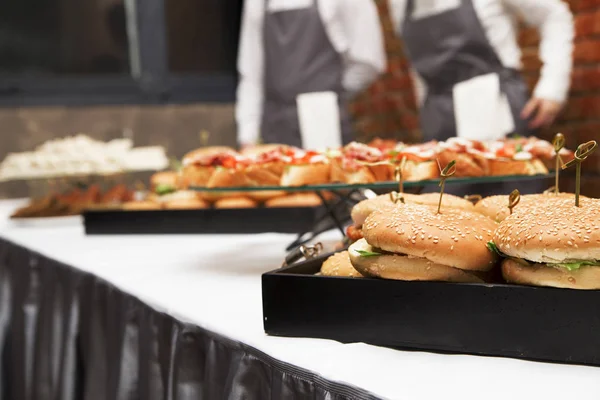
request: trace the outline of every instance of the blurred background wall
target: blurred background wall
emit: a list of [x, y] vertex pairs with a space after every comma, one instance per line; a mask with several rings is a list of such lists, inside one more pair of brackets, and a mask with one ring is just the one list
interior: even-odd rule
[[[574, 67], [570, 97], [565, 109], [555, 125], [539, 134], [550, 141], [555, 133], [560, 132], [566, 134], [568, 145], [574, 149], [578, 144], [591, 140], [600, 141], [600, 0], [568, 0], [567, 2], [575, 15], [576, 39], [574, 54]], [[389, 60], [387, 72], [353, 103], [353, 110], [361, 136], [364, 140], [377, 136], [383, 137], [395, 133], [398, 138], [405, 140], [418, 140], [419, 136], [418, 114], [401, 42], [394, 33], [387, 6], [387, 0], [375, 0], [379, 9], [386, 40], [386, 48]], [[537, 55], [539, 40], [536, 30], [522, 26], [520, 40], [523, 51], [523, 71], [531, 89], [537, 81], [541, 64]], [[583, 192], [600, 198], [600, 151], [596, 151], [584, 164], [586, 176], [583, 182]], [[570, 186], [563, 189], [574, 188], [573, 179], [564, 180]]]
[[[133, 132], [136, 145], [164, 145], [172, 156], [178, 157], [200, 145], [199, 131], [205, 129], [210, 132], [209, 144], [235, 145], [234, 97], [227, 101], [186, 100], [181, 102], [167, 100], [150, 104], [76, 105], [45, 104], [39, 105], [10, 104], [6, 99], [0, 109], [0, 160], [9, 152], [29, 150], [49, 139], [83, 132], [99, 139], [108, 139], [123, 135], [124, 129]], [[107, 76], [124, 73], [130, 66], [123, 0], [20, 0], [18, 10], [7, 14], [0, 3], [0, 71], [14, 70], [23, 65], [32, 65], [21, 59], [29, 56], [41, 61], [28, 74], [36, 78], [66, 73], [84, 76], [91, 73]], [[165, 67], [185, 83], [188, 75], [203, 75], [210, 83], [220, 79], [222, 70], [234, 75], [239, 12], [219, 0], [165, 0], [164, 18], [169, 52]], [[396, 138], [407, 141], [419, 141], [418, 114], [401, 42], [394, 34], [385, 0], [375, 0], [379, 7], [389, 60], [387, 72], [355, 101], [352, 108], [360, 138], [366, 140], [375, 136]], [[547, 139], [560, 130], [566, 135], [570, 147], [591, 139], [600, 140], [600, 0], [569, 0], [569, 4], [576, 15], [576, 31], [575, 66], [570, 100], [563, 114], [554, 128], [542, 133]], [[524, 73], [531, 87], [536, 81], [540, 65], [537, 55], [538, 38], [535, 31], [524, 27], [521, 32], [520, 40], [524, 50]], [[600, 197], [600, 151], [585, 163], [584, 193]], [[9, 65], [1, 59], [15, 59], [14, 35], [20, 32], [22, 42], [36, 42], [29, 48], [38, 49], [36, 54], [20, 54], [21, 61]], [[22, 184], [0, 184], [0, 198], [26, 195], [26, 187]], [[17, 17], [32, 9], [34, 3], [46, 13], [30, 23], [31, 29]], [[8, 31], [10, 19], [15, 27]], [[12, 50], [13, 57], [5, 57]]]

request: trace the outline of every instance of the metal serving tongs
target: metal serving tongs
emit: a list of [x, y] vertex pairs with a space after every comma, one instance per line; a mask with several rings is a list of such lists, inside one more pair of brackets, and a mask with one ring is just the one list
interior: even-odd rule
[[287, 267], [303, 258], [306, 260], [309, 260], [315, 258], [320, 255], [323, 250], [323, 245], [320, 241], [315, 244], [310, 246], [308, 245], [302, 245], [297, 247], [293, 250], [286, 256], [281, 268]]

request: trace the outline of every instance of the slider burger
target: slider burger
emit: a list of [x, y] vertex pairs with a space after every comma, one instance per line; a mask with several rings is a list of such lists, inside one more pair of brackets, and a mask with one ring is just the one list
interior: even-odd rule
[[495, 155], [495, 157], [488, 159], [489, 168], [488, 175], [492, 176], [513, 175], [528, 175], [547, 174], [548, 170], [542, 161], [534, 156], [531, 151], [526, 151], [522, 145], [511, 141], [499, 141], [491, 144], [489, 151]]
[[172, 171], [164, 171], [162, 172], [158, 172], [152, 175], [150, 179], [150, 186], [152, 192], [160, 195], [175, 192], [179, 188], [180, 182], [180, 178], [179, 173]]
[[[529, 153], [535, 158], [543, 162], [547, 169], [555, 169], [555, 152], [553, 144], [545, 140], [533, 137], [521, 137], [519, 138], [509, 138], [504, 140], [505, 148], [512, 149], [516, 152], [521, 151]], [[574, 152], [565, 148], [562, 148], [559, 153], [563, 162], [570, 162], [574, 157]]]
[[322, 265], [320, 272], [322, 276], [343, 277], [360, 278], [365, 277], [355, 269], [350, 261], [350, 259], [348, 251], [344, 251], [335, 254], [329, 257]]
[[404, 181], [419, 181], [439, 178], [439, 167], [436, 160], [438, 143], [435, 140], [421, 144], [408, 146], [401, 143], [397, 145], [396, 149], [387, 153], [386, 157], [392, 164], [399, 165], [405, 160], [402, 172]]
[[183, 166], [182, 171], [182, 179], [185, 189], [189, 186], [206, 186], [211, 178], [216, 167], [230, 167], [235, 166], [235, 158], [240, 155], [233, 149], [229, 147], [217, 146], [211, 146], [202, 148], [192, 151], [184, 156], [182, 162]]
[[[251, 184], [245, 172], [246, 168], [249, 164], [251, 160], [227, 148], [208, 148], [210, 149], [202, 152], [203, 148], [187, 155], [184, 159], [183, 179], [191, 185], [202, 186], [208, 188], [221, 188], [250, 186]], [[240, 192], [203, 192], [202, 197], [208, 201], [215, 201], [224, 197], [232, 197], [240, 196]]]
[[[364, 200], [354, 206], [351, 212], [351, 217], [354, 224], [347, 228], [346, 234], [351, 241], [357, 241], [363, 237], [361, 231], [363, 223], [370, 214], [375, 211], [403, 205], [402, 202], [394, 203], [390, 194], [384, 194], [371, 199]], [[437, 206], [439, 202], [439, 194], [435, 193], [431, 193], [419, 195], [406, 193], [402, 195], [405, 204], [415, 204]], [[449, 194], [444, 194], [442, 201], [442, 208], [446, 209], [450, 208], [470, 211], [474, 211], [474, 205], [469, 201], [459, 197]]]
[[487, 175], [489, 171], [489, 159], [494, 156], [487, 151], [485, 145], [479, 141], [469, 140], [461, 138], [451, 138], [444, 142], [440, 142], [438, 152], [437, 159], [441, 165], [447, 165], [454, 160], [456, 161], [456, 169], [455, 176], [460, 177], [477, 177]]
[[504, 220], [497, 228], [493, 241], [488, 244], [491, 250], [505, 257], [502, 266], [502, 274], [507, 282], [527, 285], [577, 289], [600, 289], [600, 199], [580, 198], [580, 207], [575, 206], [574, 197], [553, 199], [539, 204], [533, 204], [525, 210], [515, 212]]
[[291, 162], [294, 153], [299, 150], [286, 145], [261, 145], [246, 151], [241, 154], [248, 157], [252, 160], [246, 169], [246, 174], [253, 184], [257, 186], [265, 185], [270, 186], [274, 186], [279, 185], [287, 163]]
[[295, 149], [290, 152], [290, 159], [284, 170], [280, 182], [281, 186], [299, 186], [321, 184], [325, 184], [330, 182], [330, 165], [329, 161], [325, 155], [318, 152]]
[[437, 207], [411, 204], [404, 205], [376, 211], [369, 215], [362, 226], [364, 238], [351, 245], [349, 249], [350, 260], [355, 269], [363, 275], [389, 279], [412, 281], [483, 282], [495, 264], [497, 256], [486, 248], [486, 244], [492, 237], [496, 224], [482, 215], [457, 209], [442, 209], [442, 213], [437, 213]]
[[355, 184], [372, 183], [380, 181], [390, 181], [393, 177], [393, 167], [386, 159], [383, 152], [376, 148], [356, 142], [352, 142], [344, 147], [339, 155], [334, 155], [331, 157], [331, 181], [349, 184]]
[[[274, 144], [256, 146], [242, 152], [242, 155], [249, 157], [251, 161], [244, 171], [251, 186], [279, 186], [286, 166], [292, 160], [292, 156], [297, 149], [286, 145]], [[272, 198], [284, 195], [284, 191], [250, 191], [245, 194], [253, 199], [261, 202]]]

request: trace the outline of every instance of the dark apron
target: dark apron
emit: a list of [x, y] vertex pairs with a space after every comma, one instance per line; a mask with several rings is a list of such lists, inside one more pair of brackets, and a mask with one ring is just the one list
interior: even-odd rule
[[[483, 27], [477, 15], [471, 0], [462, 0], [459, 7], [417, 20], [412, 19], [414, 0], [407, 0], [405, 18], [401, 35], [413, 67], [419, 74], [427, 85], [427, 96], [420, 111], [421, 126], [424, 141], [435, 140], [445, 140], [456, 135], [456, 129], [452, 89], [456, 84], [484, 74], [498, 73], [500, 82], [500, 89], [508, 98], [515, 126], [515, 132], [526, 137], [531, 134], [527, 121], [519, 117], [529, 98], [528, 88], [517, 70], [504, 67], [487, 38]], [[531, 181], [524, 185], [513, 183], [486, 185], [447, 185], [448, 192], [460, 195], [476, 193], [484, 195], [509, 192], [516, 188], [523, 189], [523, 193], [539, 191]]]
[[273, 12], [268, 11], [268, 0], [265, 0], [264, 37], [265, 60], [264, 93], [264, 101], [261, 125], [261, 137], [264, 143], [279, 143], [302, 147], [302, 141], [296, 101], [297, 96], [304, 93], [334, 91], [338, 96], [341, 121], [342, 143], [347, 144], [353, 140], [352, 125], [348, 110], [349, 97], [342, 85], [344, 66], [342, 57], [332, 45], [320, 16], [316, 0], [307, 8]]

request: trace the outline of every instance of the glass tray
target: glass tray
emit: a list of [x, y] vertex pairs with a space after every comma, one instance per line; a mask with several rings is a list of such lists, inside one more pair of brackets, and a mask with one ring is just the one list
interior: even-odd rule
[[[356, 189], [386, 189], [393, 190], [398, 188], [398, 182], [390, 181], [388, 182], [380, 182], [359, 184], [330, 183], [326, 184], [299, 186], [257, 186], [235, 187], [226, 187], [212, 188], [193, 186], [188, 189], [202, 192], [224, 192], [277, 191], [293, 192], [316, 191], [355, 190]], [[514, 175], [496, 176], [448, 178], [445, 184], [457, 184], [461, 183], [474, 184], [478, 184], [523, 181], [529, 181], [549, 178], [553, 178], [555, 174], [539, 174], [535, 175]], [[434, 180], [412, 181], [404, 182], [404, 188], [418, 187], [432, 185], [439, 185], [441, 179], [432, 179]]]

